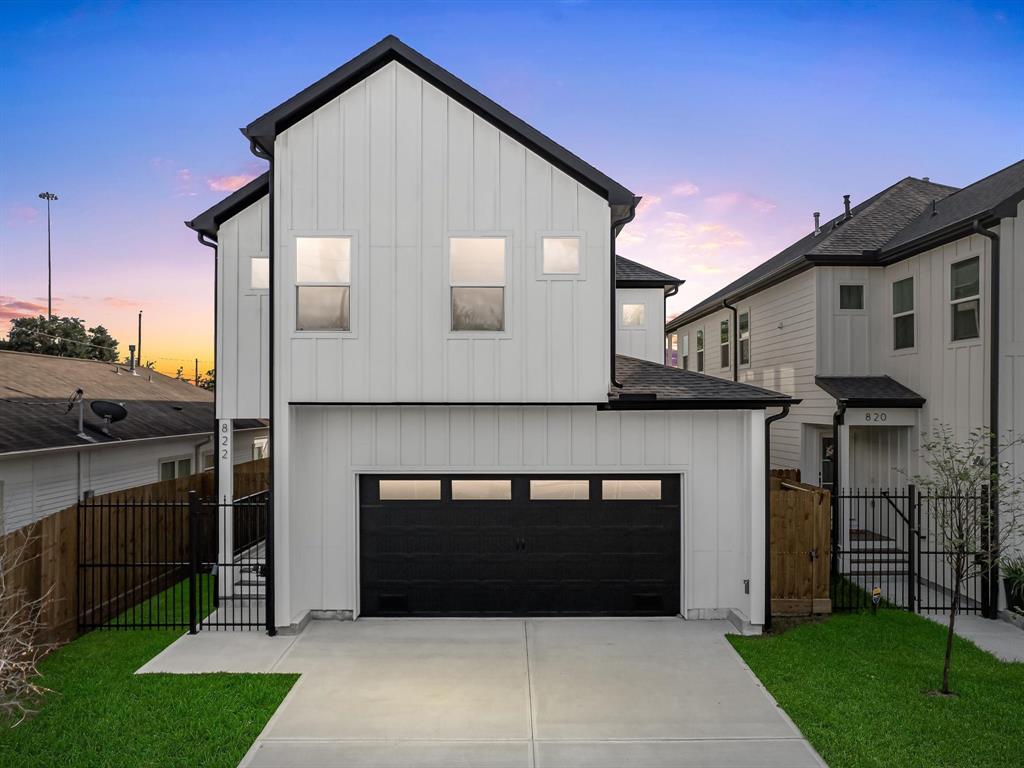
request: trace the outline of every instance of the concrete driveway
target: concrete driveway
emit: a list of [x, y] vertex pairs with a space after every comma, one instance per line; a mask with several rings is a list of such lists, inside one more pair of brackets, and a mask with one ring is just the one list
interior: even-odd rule
[[[217, 659], [199, 646], [220, 642], [224, 669], [302, 673], [300, 679], [241, 764], [255, 767], [452, 766], [651, 766], [817, 766], [824, 765], [725, 640], [728, 623], [673, 620], [362, 620], [355, 622], [312, 622], [297, 639], [209, 633], [181, 640], [140, 671], [189, 671], [186, 656]], [[243, 642], [233, 651], [224, 651], [224, 642]]]

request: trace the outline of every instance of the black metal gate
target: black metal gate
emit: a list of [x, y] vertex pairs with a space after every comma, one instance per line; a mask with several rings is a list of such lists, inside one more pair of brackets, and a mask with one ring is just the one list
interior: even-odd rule
[[181, 628], [193, 633], [203, 629], [266, 629], [269, 634], [275, 634], [272, 618], [273, 573], [272, 564], [273, 531], [270, 518], [269, 494], [265, 491], [227, 504], [200, 498], [192, 491], [187, 499], [167, 501], [123, 498], [82, 500], [77, 508], [77, 615], [79, 631], [94, 629]]
[[[948, 561], [953, 545], [938, 527], [936, 511], [952, 500], [923, 494], [911, 484], [905, 488], [892, 490], [844, 489], [833, 495], [831, 593], [833, 610], [857, 610], [872, 607], [872, 592], [878, 587], [883, 605], [919, 612], [947, 612], [954, 600], [955, 578]], [[996, 609], [992, 601], [994, 578], [988, 569], [974, 568], [961, 584], [959, 592], [959, 612], [993, 616]], [[983, 525], [971, 526], [982, 534], [967, 544], [967, 557], [983, 562], [995, 543], [988, 540]], [[980, 521], [987, 512], [987, 495], [984, 488], [976, 495], [958, 498], [957, 503], [967, 503], [968, 513]]]

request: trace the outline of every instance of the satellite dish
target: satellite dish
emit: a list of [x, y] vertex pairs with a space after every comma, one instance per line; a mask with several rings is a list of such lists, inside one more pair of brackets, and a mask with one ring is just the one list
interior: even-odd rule
[[92, 401], [90, 405], [91, 410], [98, 416], [104, 419], [107, 424], [118, 422], [126, 418], [128, 413], [124, 406], [116, 402], [97, 400], [99, 401]]

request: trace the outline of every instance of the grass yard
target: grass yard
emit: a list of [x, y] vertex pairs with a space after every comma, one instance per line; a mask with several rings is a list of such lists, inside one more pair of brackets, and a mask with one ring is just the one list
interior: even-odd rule
[[729, 637], [732, 644], [831, 768], [861, 767], [1014, 766], [1024, 765], [1024, 745], [1020, 737], [1024, 721], [1024, 664], [1003, 662], [958, 637], [954, 646], [951, 688], [959, 694], [951, 699], [927, 695], [940, 687], [946, 628], [927, 619], [899, 610], [881, 610], [876, 617], [869, 613], [837, 614], [822, 622], [803, 624], [779, 635], [763, 637]]
[[[24, 768], [56, 768], [60, 766], [79, 768], [137, 766], [141, 768], [236, 766], [296, 680], [298, 675], [209, 674], [197, 675], [133, 675], [136, 670], [181, 635], [177, 630], [92, 631], [51, 654], [41, 665], [42, 684], [51, 690], [37, 715], [14, 728], [0, 721], [0, 765]], [[177, 600], [179, 609], [187, 611], [187, 600]], [[155, 610], [155, 600], [143, 610]]]

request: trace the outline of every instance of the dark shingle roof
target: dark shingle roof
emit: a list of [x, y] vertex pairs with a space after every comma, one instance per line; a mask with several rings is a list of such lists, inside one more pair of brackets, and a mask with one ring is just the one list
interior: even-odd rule
[[930, 206], [887, 242], [882, 250], [883, 257], [936, 234], [990, 216], [1002, 217], [1015, 215], [1017, 205], [1024, 196], [1024, 159], [941, 199], [933, 216]]
[[877, 249], [930, 204], [931, 200], [949, 195], [956, 188], [908, 177], [852, 208], [852, 218], [845, 222], [843, 213], [823, 223], [818, 234], [812, 232], [669, 322], [667, 330], [673, 330], [719, 308], [724, 300], [737, 301], [778, 279], [794, 274], [817, 263], [842, 256], [860, 257], [866, 249]]
[[925, 398], [888, 376], [817, 376], [814, 383], [838, 401], [850, 407], [921, 407], [925, 402]]
[[616, 282], [619, 287], [656, 287], [663, 286], [667, 287], [680, 285], [685, 281], [654, 269], [620, 255], [616, 255]]
[[623, 387], [612, 389], [609, 394], [609, 407], [617, 409], [658, 409], [662, 408], [717, 409], [758, 408], [799, 403], [788, 395], [747, 384], [671, 367], [648, 361], [621, 355], [616, 355], [616, 377]]

